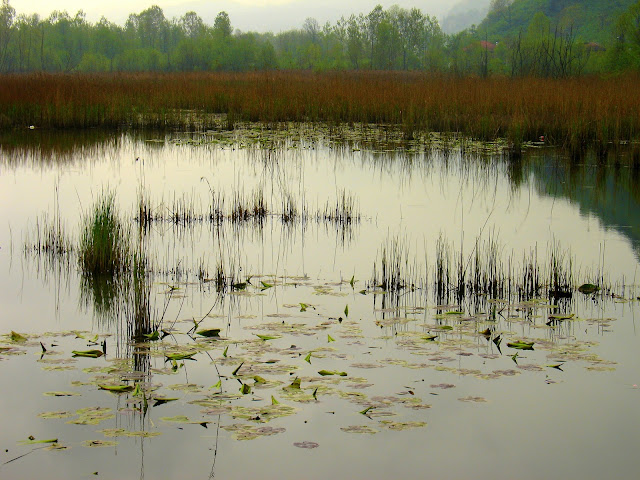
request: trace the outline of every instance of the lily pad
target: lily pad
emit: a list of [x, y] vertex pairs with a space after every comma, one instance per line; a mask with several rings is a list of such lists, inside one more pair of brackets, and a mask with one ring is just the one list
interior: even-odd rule
[[86, 447], [93, 448], [110, 447], [118, 445], [118, 442], [114, 441], [96, 440], [87, 440], [82, 443], [82, 445]]
[[324, 376], [330, 376], [334, 375], [339, 376], [345, 376], [349, 375], [345, 372], [341, 371], [320, 370], [318, 373], [319, 375]]
[[588, 283], [585, 283], [578, 288], [578, 291], [586, 295], [595, 293], [596, 292], [600, 290], [600, 288], [596, 285]]
[[535, 342], [518, 341], [514, 342], [507, 343], [507, 346], [511, 348], [522, 350], [533, 350], [533, 346]]
[[104, 352], [100, 350], [91, 350], [81, 351], [75, 350], [71, 352], [74, 357], [75, 357], [98, 358], [104, 355]]
[[340, 427], [341, 431], [348, 433], [363, 434], [374, 434], [378, 433], [378, 431], [370, 427], [366, 426], [350, 426], [346, 427]]
[[219, 337], [219, 336], [221, 329], [217, 328], [213, 328], [209, 329], [205, 329], [197, 331], [196, 334], [205, 337], [210, 338]]
[[301, 442], [295, 442], [292, 444], [296, 447], [306, 449], [313, 449], [319, 447], [319, 444], [315, 442], [305, 441]]

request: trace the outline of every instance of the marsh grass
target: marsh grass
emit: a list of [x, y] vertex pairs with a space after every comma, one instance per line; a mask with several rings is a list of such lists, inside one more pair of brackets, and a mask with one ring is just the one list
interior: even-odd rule
[[39, 256], [45, 256], [52, 260], [67, 260], [74, 249], [73, 243], [63, 225], [59, 215], [55, 214], [52, 219], [48, 215], [44, 214], [37, 219], [32, 231], [28, 231], [24, 244], [25, 253], [30, 253]]
[[604, 266], [600, 264], [594, 271], [577, 269], [570, 249], [565, 249], [555, 240], [548, 245], [545, 259], [539, 259], [537, 246], [532, 247], [528, 252], [523, 252], [521, 261], [516, 261], [514, 252], [507, 253], [495, 233], [486, 238], [478, 237], [471, 252], [465, 253], [442, 235], [435, 242], [435, 262], [431, 264], [419, 254], [410, 253], [407, 242], [398, 238], [389, 239], [383, 244], [373, 267], [373, 275], [368, 285], [368, 289], [381, 289], [383, 293], [396, 296], [420, 290], [426, 292], [430, 289], [436, 302], [443, 305], [452, 302], [461, 304], [477, 298], [518, 300], [523, 301], [544, 296], [555, 300], [571, 297], [577, 290], [576, 278], [596, 285], [604, 292], [611, 292], [611, 284], [603, 274]]
[[[410, 250], [408, 242], [399, 238], [389, 239], [382, 245], [373, 268], [373, 273], [369, 284], [369, 288], [380, 289], [384, 292], [388, 292], [395, 295], [406, 292], [424, 288], [426, 284], [424, 275], [421, 272], [421, 266], [417, 259], [410, 260], [409, 254]], [[426, 259], [424, 265], [426, 269]]]
[[128, 233], [121, 223], [115, 203], [114, 193], [107, 193], [103, 192], [91, 209], [83, 218], [78, 249], [79, 264], [82, 274], [95, 277], [103, 276], [113, 278], [120, 274], [129, 271], [131, 267], [131, 253], [128, 238]]
[[344, 189], [343, 189], [338, 192], [336, 201], [332, 203], [328, 200], [322, 210], [319, 210], [317, 215], [318, 221], [322, 221], [332, 223], [339, 225], [347, 225], [361, 221], [360, 220], [360, 215], [356, 197]]
[[162, 201], [157, 205], [152, 204], [147, 193], [142, 188], [138, 192], [138, 199], [133, 217], [139, 228], [146, 233], [154, 223], [165, 223], [184, 228], [194, 227], [203, 223], [219, 226], [228, 222], [234, 225], [246, 225], [261, 227], [269, 217], [279, 219], [285, 226], [312, 220], [320, 224], [330, 224], [346, 230], [354, 224], [360, 223], [361, 219], [356, 197], [344, 189], [339, 191], [335, 200], [328, 200], [324, 206], [311, 213], [312, 209], [291, 192], [283, 192], [279, 199], [274, 200], [275, 205], [279, 203], [279, 209], [274, 209], [268, 204], [263, 188], [258, 187], [248, 194], [235, 189], [229, 196], [210, 188], [208, 207], [206, 213], [198, 205], [197, 195], [193, 192], [173, 200], [171, 206], [166, 207]]
[[588, 145], [597, 147], [602, 155], [622, 141], [637, 139], [640, 133], [640, 92], [637, 73], [608, 78], [586, 77], [562, 79], [492, 77], [488, 78], [456, 77], [415, 72], [288, 72], [160, 74], [145, 73], [127, 74], [49, 74], [3, 75], [0, 79], [0, 128], [35, 126], [41, 128], [105, 128], [135, 127], [207, 129], [217, 127], [211, 115], [224, 114], [223, 128], [235, 129], [240, 121], [257, 121], [270, 126], [295, 122], [326, 122], [332, 124], [391, 124], [399, 127], [405, 140], [414, 138], [419, 131], [456, 132], [483, 141], [506, 138], [517, 154], [523, 142], [536, 141], [543, 134], [548, 143], [567, 147], [578, 157]]

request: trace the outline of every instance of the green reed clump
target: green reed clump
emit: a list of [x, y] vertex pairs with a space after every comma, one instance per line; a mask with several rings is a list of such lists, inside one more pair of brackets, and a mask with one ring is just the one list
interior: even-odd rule
[[114, 277], [130, 269], [131, 265], [130, 249], [127, 234], [120, 221], [115, 203], [115, 199], [113, 193], [103, 193], [88, 213], [83, 217], [81, 235], [78, 250], [80, 268], [83, 274], [93, 276], [107, 276]]

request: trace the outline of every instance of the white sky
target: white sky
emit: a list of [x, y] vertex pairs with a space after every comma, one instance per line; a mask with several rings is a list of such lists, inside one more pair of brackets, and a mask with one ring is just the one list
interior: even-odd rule
[[138, 13], [154, 4], [162, 8], [167, 18], [179, 17], [188, 11], [193, 10], [203, 18], [206, 23], [212, 24], [216, 14], [223, 10], [229, 13], [233, 27], [246, 31], [278, 31], [301, 27], [305, 18], [314, 16], [322, 25], [327, 21], [333, 22], [342, 15], [346, 17], [353, 13], [368, 13], [379, 3], [385, 8], [395, 4], [405, 8], [417, 7], [426, 13], [442, 18], [458, 0], [327, 0], [134, 0], [111, 0], [107, 1], [67, 0], [8, 0], [18, 14], [23, 13], [27, 14], [36, 13], [46, 18], [53, 10], [65, 10], [72, 15], [81, 9], [86, 13], [89, 21], [96, 22], [101, 16], [122, 25], [130, 13]]

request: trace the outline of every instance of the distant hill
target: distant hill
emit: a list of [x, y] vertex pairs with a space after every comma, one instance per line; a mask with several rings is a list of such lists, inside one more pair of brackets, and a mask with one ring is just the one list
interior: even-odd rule
[[457, 33], [474, 25], [478, 25], [486, 16], [489, 10], [490, 0], [461, 0], [453, 6], [445, 16], [441, 19], [440, 24], [443, 31], [448, 34]]
[[487, 35], [489, 39], [495, 41], [507, 36], [517, 36], [520, 30], [525, 30], [533, 17], [539, 12], [544, 13], [551, 21], [551, 25], [568, 25], [572, 23], [580, 38], [586, 42], [609, 43], [612, 30], [619, 15], [638, 0], [514, 0], [511, 2], [505, 1], [506, 6], [489, 12], [487, 16], [478, 26], [477, 30], [479, 35]]

